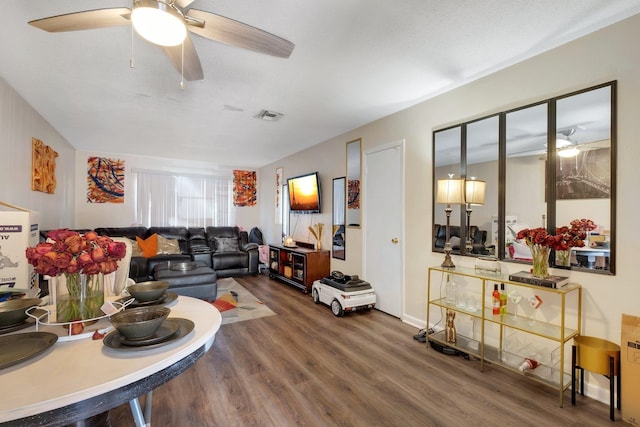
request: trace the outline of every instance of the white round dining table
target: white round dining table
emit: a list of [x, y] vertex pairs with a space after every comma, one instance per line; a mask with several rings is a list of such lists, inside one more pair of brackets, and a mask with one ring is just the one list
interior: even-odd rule
[[[142, 414], [137, 397], [150, 393], [154, 389], [185, 371], [209, 350], [221, 325], [221, 315], [217, 309], [205, 301], [180, 295], [177, 300], [167, 305], [171, 310], [169, 317], [192, 320], [194, 329], [186, 335], [148, 349], [108, 347], [100, 340], [89, 338], [65, 341], [58, 340], [54, 345], [38, 356], [0, 370], [0, 426], [63, 426], [71, 424], [82, 425], [84, 420], [130, 401], [136, 425], [148, 425], [143, 419], [151, 414]], [[37, 326], [34, 325], [13, 333], [35, 332]]]

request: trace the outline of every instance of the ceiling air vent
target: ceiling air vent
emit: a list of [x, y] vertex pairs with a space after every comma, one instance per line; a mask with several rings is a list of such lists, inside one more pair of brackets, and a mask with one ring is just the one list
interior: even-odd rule
[[268, 121], [276, 121], [280, 119], [283, 115], [284, 114], [273, 111], [266, 110], [262, 110], [256, 117], [263, 120]]

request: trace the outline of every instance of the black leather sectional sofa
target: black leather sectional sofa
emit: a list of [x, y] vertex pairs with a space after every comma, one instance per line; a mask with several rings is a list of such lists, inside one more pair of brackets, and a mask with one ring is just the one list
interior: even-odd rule
[[[258, 273], [258, 244], [248, 242], [248, 233], [236, 227], [214, 227], [198, 228], [176, 227], [104, 227], [94, 229], [98, 234], [113, 237], [127, 237], [135, 242], [137, 237], [146, 239], [155, 233], [167, 239], [177, 239], [181, 254], [162, 254], [147, 258], [140, 256], [132, 257], [131, 261], [129, 277], [138, 282], [152, 280], [155, 266], [165, 261], [199, 261], [204, 263], [216, 272], [217, 277], [230, 277]], [[237, 246], [221, 248], [219, 242], [225, 242], [237, 240]]]
[[[489, 255], [494, 247], [490, 245], [486, 246], [487, 231], [481, 230], [476, 226], [470, 226], [472, 246], [471, 254]], [[436, 224], [434, 227], [434, 245], [436, 250], [444, 250], [446, 239], [446, 225], [442, 225]], [[456, 254], [460, 254], [460, 246], [465, 244], [460, 242], [460, 237], [461, 235], [460, 226], [450, 226], [450, 241], [452, 244], [452, 253]]]

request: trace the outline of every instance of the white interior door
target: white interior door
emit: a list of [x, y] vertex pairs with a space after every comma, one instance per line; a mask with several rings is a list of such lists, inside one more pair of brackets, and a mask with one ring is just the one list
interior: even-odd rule
[[401, 317], [403, 302], [403, 246], [404, 228], [403, 224], [404, 188], [403, 178], [404, 152], [404, 141], [398, 141], [365, 153], [364, 160], [364, 194], [363, 225], [364, 267], [365, 279], [374, 287], [377, 297], [376, 308], [393, 316]]

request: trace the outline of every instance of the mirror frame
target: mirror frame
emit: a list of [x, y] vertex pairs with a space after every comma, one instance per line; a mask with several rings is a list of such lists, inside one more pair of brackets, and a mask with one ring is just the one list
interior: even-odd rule
[[[609, 247], [610, 251], [609, 266], [608, 270], [588, 268], [579, 266], [562, 267], [556, 264], [553, 251], [549, 259], [550, 267], [598, 274], [615, 275], [616, 269], [616, 204], [617, 124], [617, 80], [604, 83], [497, 113], [499, 117], [498, 175], [499, 179], [498, 196], [498, 242], [496, 242], [496, 257], [502, 261], [531, 264], [531, 261], [519, 261], [505, 258], [505, 225], [506, 215], [505, 210], [506, 179], [506, 117], [508, 113], [543, 104], [547, 104], [547, 152], [544, 182], [547, 206], [546, 211], [546, 229], [555, 231], [556, 225], [556, 166], [557, 162], [556, 147], [557, 124], [556, 108], [557, 102], [570, 97], [606, 87], [610, 87], [610, 177], [609, 216]], [[493, 113], [488, 115], [464, 122], [433, 130], [432, 135], [432, 189], [432, 206], [433, 212], [441, 207], [436, 202], [436, 135], [440, 132], [459, 127], [461, 128], [460, 177], [466, 178], [466, 125], [497, 115]], [[432, 215], [432, 228], [434, 232], [432, 239], [432, 252], [444, 252], [435, 247], [435, 216]], [[451, 206], [458, 210], [461, 218], [464, 209], [464, 205]], [[462, 249], [462, 255], [468, 255]]]
[[[347, 181], [346, 192], [346, 215], [345, 219], [347, 228], [360, 228], [361, 224], [361, 186], [362, 182], [361, 178], [362, 150], [361, 138], [346, 142], [346, 177]], [[350, 206], [357, 206], [357, 208], [350, 208]]]
[[[345, 222], [346, 216], [346, 177], [333, 178], [332, 195], [333, 202], [332, 207], [332, 257], [336, 259], [345, 260], [346, 256]], [[337, 240], [337, 232], [342, 232], [341, 240]], [[337, 222], [341, 212], [342, 216], [341, 223], [337, 223]], [[335, 243], [339, 241], [339, 245]]]
[[279, 244], [283, 243], [285, 236], [288, 236], [290, 232], [290, 212], [288, 192], [288, 186], [285, 179], [283, 179], [284, 183], [281, 187], [282, 201], [282, 210], [281, 233], [280, 240]]

